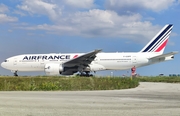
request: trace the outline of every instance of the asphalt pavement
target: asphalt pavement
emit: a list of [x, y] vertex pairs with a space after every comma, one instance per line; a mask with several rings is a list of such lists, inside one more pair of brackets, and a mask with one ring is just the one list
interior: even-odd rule
[[180, 116], [180, 84], [162, 83], [157, 83], [141, 82], [137, 88], [120, 90], [95, 91], [0, 91], [0, 116], [119, 116], [176, 116]]

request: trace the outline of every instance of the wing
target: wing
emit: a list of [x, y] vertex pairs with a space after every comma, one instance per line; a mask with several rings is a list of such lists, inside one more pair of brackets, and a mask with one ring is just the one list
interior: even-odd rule
[[101, 50], [95, 50], [93, 51], [92, 51], [88, 53], [82, 55], [76, 58], [70, 60], [64, 63], [63, 64], [64, 67], [78, 67], [76, 66], [83, 68], [88, 66], [95, 58], [97, 53], [101, 52]]
[[172, 52], [165, 54], [159, 55], [151, 58], [148, 60], [153, 60], [165, 58], [164, 59], [167, 57], [171, 57], [170, 56], [172, 57], [179, 52], [175, 51], [173, 52]]

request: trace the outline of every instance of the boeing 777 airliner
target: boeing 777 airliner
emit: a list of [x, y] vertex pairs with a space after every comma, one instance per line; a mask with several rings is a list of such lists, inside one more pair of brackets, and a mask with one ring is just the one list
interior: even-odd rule
[[140, 67], [173, 59], [175, 54], [179, 53], [177, 52], [172, 52], [164, 54], [163, 53], [173, 27], [172, 23], [164, 26], [160, 32], [156, 34], [149, 43], [139, 52], [133, 52], [121, 53], [117, 52], [111, 53], [102, 53], [101, 50], [96, 50], [86, 53], [76, 53], [54, 54], [26, 54], [14, 56], [6, 59], [1, 65], [4, 68], [13, 71], [15, 76], [19, 76], [17, 74], [18, 71], [44, 71], [48, 75], [72, 75], [75, 73], [79, 72], [80, 74], [84, 74], [89, 75], [90, 72], [92, 72], [104, 70], [123, 70], [132, 68], [133, 66], [138, 67]]

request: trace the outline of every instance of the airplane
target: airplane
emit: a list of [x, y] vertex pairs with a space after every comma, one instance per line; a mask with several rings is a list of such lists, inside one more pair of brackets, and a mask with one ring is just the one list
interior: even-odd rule
[[97, 49], [93, 51], [86, 53], [75, 53], [43, 54], [27, 54], [19, 55], [8, 58], [3, 62], [1, 64], [2, 67], [11, 71], [14, 72], [14, 76], [18, 76], [17, 72], [20, 71], [43, 71], [48, 75], [72, 75], [75, 73], [79, 73], [80, 75], [84, 75], [89, 76], [91, 72], [101, 71], [106, 70], [125, 70], [130, 69], [135, 66], [136, 68], [157, 63], [174, 59], [174, 55], [178, 53], [179, 52], [175, 51], [164, 54], [163, 53], [169, 38], [170, 34], [172, 30], [173, 26], [172, 24], [166, 24], [152, 39], [141, 51], [137, 52], [119, 52], [107, 53], [101, 52], [102, 50], [101, 49]]

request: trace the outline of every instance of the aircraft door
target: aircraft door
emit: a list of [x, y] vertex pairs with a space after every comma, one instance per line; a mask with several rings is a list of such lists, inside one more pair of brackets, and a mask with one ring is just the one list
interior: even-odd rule
[[132, 64], [137, 64], [137, 56], [132, 56]]
[[17, 65], [17, 58], [14, 58], [14, 60], [13, 65]]

